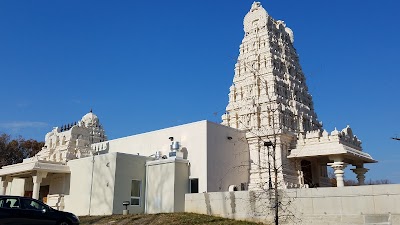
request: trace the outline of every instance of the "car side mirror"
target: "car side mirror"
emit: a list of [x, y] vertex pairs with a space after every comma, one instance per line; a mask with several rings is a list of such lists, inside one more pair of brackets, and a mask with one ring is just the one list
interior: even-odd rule
[[46, 213], [47, 212], [46, 208], [43, 208], [42, 211], [42, 213]]

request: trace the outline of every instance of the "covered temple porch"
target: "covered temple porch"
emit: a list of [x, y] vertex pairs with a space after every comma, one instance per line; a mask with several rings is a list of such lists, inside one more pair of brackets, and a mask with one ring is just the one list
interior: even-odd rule
[[[52, 196], [57, 198], [68, 191], [69, 187], [66, 187], [69, 182], [65, 182], [69, 179], [70, 167], [62, 163], [37, 160], [32, 158], [30, 159], [24, 160], [24, 162], [12, 165], [2, 167], [0, 170], [1, 185], [0, 186], [0, 195], [12, 194], [13, 195], [27, 196], [49, 203], [50, 199], [47, 197]], [[12, 186], [14, 182], [16, 184]]]
[[[346, 154], [334, 154], [332, 155], [304, 156], [294, 157], [289, 158], [295, 158], [296, 161], [296, 165], [299, 165], [298, 170], [301, 175], [300, 179], [302, 184], [306, 184], [310, 187], [314, 187], [321, 186], [317, 184], [321, 184], [327, 183], [327, 174], [322, 174], [325, 172], [324, 167], [329, 166], [333, 168], [335, 176], [337, 183], [337, 187], [344, 187], [344, 179], [345, 169], [349, 166], [355, 166], [351, 170], [356, 174], [358, 185], [365, 185], [365, 175], [369, 169], [365, 168], [363, 164], [372, 162], [369, 160], [364, 160], [350, 156]], [[328, 186], [326, 185], [320, 185], [323, 186]]]
[[[325, 131], [318, 131], [307, 132], [306, 135], [300, 135], [296, 149], [291, 150], [288, 158], [295, 161], [298, 166], [297, 170], [304, 185], [311, 179], [314, 183], [319, 180], [321, 173], [314, 169], [307, 169], [307, 164], [309, 164], [311, 168], [323, 168], [326, 166], [333, 168], [337, 183], [337, 187], [344, 187], [344, 177], [345, 169], [349, 164], [355, 167], [351, 169], [356, 175], [359, 185], [364, 185], [365, 181], [365, 175], [368, 169], [364, 167], [364, 164], [377, 162], [369, 154], [362, 151], [361, 142], [357, 137], [353, 135], [349, 126], [341, 131], [334, 130], [330, 135]], [[317, 171], [317, 173], [313, 175], [312, 171]]]

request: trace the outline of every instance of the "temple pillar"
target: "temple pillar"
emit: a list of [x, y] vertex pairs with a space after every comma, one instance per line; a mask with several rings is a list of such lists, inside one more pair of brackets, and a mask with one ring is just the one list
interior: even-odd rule
[[352, 169], [351, 169], [357, 176], [358, 183], [361, 187], [361, 185], [365, 185], [365, 173], [368, 172], [368, 169], [364, 168], [362, 164], [360, 165], [356, 165], [356, 168]]
[[47, 172], [40, 171], [36, 171], [32, 177], [33, 179], [33, 189], [32, 198], [37, 199], [38, 201], [39, 197], [40, 185], [42, 181], [42, 179], [46, 177], [47, 176]]
[[4, 177], [6, 176], [2, 177], [1, 178], [1, 184], [0, 191], [0, 195], [4, 195], [6, 194], [6, 190], [8, 185], [8, 183], [12, 181], [12, 178], [8, 177]]
[[328, 165], [329, 165], [334, 169], [334, 173], [336, 178], [337, 183], [337, 187], [344, 187], [344, 169], [346, 168], [347, 164], [341, 161], [336, 161], [333, 163], [328, 163]]
[[6, 189], [8, 185], [8, 182], [4, 180], [6, 179], [4, 178], [1, 179], [0, 196], [1, 195], [5, 195], [6, 193]]
[[247, 140], [249, 141], [248, 142], [250, 154], [250, 159], [251, 163], [250, 164], [250, 180], [248, 188], [250, 190], [259, 190], [262, 186], [264, 182], [263, 179], [261, 172], [262, 172], [263, 164], [265, 159], [262, 157], [264, 156], [261, 151], [261, 147], [258, 139], [256, 138], [251, 138]]

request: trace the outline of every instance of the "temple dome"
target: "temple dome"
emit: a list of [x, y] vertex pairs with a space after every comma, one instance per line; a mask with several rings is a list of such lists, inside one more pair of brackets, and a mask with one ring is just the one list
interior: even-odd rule
[[84, 123], [86, 127], [91, 126], [98, 126], [99, 124], [99, 120], [97, 116], [91, 111], [90, 112], [83, 116], [81, 120], [81, 122], [83, 122]]

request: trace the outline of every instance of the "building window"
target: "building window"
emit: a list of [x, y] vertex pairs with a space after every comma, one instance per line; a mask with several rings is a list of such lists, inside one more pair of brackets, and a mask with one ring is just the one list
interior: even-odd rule
[[194, 179], [190, 179], [190, 193], [199, 193], [199, 189], [198, 186], [199, 188], [198, 182], [198, 178], [192, 178]]
[[4, 196], [4, 198], [1, 198], [0, 201], [0, 208], [19, 208], [19, 202], [17, 198], [10, 197]]
[[141, 187], [141, 181], [139, 180], [132, 180], [131, 189], [131, 205], [140, 206]]

